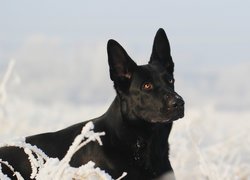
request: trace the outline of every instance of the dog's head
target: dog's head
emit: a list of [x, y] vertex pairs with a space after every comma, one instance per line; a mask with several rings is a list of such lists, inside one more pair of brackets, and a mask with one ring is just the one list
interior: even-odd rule
[[158, 123], [171, 122], [184, 116], [184, 102], [181, 96], [176, 93], [174, 89], [174, 75], [173, 77], [174, 65], [170, 52], [170, 46], [166, 35], [163, 29], [159, 29], [157, 32], [154, 40], [152, 54], [149, 63], [145, 65], [139, 66], [132, 60], [120, 44], [113, 40], [109, 40], [107, 47], [110, 70], [110, 77], [113, 82], [121, 103], [121, 109], [123, 116], [130, 120], [137, 120], [139, 119], [154, 123]]

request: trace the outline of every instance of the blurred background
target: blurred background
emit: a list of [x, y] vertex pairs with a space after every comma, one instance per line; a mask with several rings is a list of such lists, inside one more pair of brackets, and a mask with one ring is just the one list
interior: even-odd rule
[[207, 1], [190, 0], [186, 1], [102, 1], [83, 1], [47, 0], [39, 1], [25, 0], [23, 1], [0, 1], [0, 141], [4, 141], [17, 136], [25, 136], [46, 131], [53, 131], [81, 121], [96, 117], [105, 112], [115, 96], [109, 74], [107, 61], [106, 46], [108, 39], [115, 39], [125, 48], [130, 56], [139, 64], [146, 64], [150, 57], [153, 39], [157, 30], [161, 27], [165, 29], [171, 45], [172, 54], [175, 64], [176, 91], [186, 100], [186, 115], [183, 119], [176, 122], [171, 137], [171, 157], [173, 166], [178, 179], [239, 179], [250, 179], [250, 139], [249, 135], [250, 123], [250, 84], [248, 78], [250, 74], [250, 2], [246, 0], [237, 1], [233, 0]]

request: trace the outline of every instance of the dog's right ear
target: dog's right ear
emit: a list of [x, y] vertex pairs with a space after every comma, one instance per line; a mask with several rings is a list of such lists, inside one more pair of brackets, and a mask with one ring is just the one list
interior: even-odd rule
[[114, 80], [115, 86], [126, 86], [128, 82], [130, 82], [132, 75], [134, 71], [137, 66], [135, 62], [132, 60], [124, 49], [119, 43], [112, 39], [108, 41], [107, 47], [108, 59], [110, 71], [110, 77], [113, 82]]
[[161, 27], [157, 32], [155, 37], [154, 40], [152, 54], [149, 63], [159, 62], [164, 66], [166, 67], [167, 71], [171, 74], [173, 74], [174, 68], [174, 64], [172, 59], [170, 49], [170, 45], [167, 36], [165, 32]]

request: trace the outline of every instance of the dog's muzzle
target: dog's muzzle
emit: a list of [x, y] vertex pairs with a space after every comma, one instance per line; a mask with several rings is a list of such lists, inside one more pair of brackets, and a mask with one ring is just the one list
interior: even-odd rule
[[184, 103], [185, 105], [183, 98], [177, 94], [174, 94], [176, 95], [170, 97], [168, 100], [168, 105], [167, 103], [168, 107], [168, 108], [172, 108], [175, 109], [180, 108], [184, 108]]
[[176, 120], [180, 118], [184, 117], [184, 106], [185, 102], [184, 102], [183, 98], [176, 93], [169, 96], [168, 95], [167, 104], [167, 110], [169, 115], [172, 120]]

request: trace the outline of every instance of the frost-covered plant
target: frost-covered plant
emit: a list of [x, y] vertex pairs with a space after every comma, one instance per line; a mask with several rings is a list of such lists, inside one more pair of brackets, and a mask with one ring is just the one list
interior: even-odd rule
[[[10, 147], [22, 148], [24, 151], [28, 156], [32, 170], [32, 173], [30, 177], [33, 179], [36, 175], [38, 171], [37, 170], [42, 167], [43, 167], [44, 164], [49, 158], [44, 152], [35, 146], [34, 146], [30, 144], [26, 143], [24, 138], [20, 138], [18, 139], [11, 141], [13, 142], [1, 144], [0, 147]], [[22, 180], [23, 178], [20, 174], [19, 172], [15, 172], [14, 168], [6, 161], [4, 161], [0, 160], [0, 164], [3, 164], [7, 166], [13, 173], [19, 179], [17, 180]], [[2, 174], [2, 171], [1, 172]]]
[[[88, 122], [82, 129], [81, 133], [75, 139], [71, 146], [70, 146], [68, 151], [62, 160], [60, 160], [57, 158], [51, 158], [47, 156], [44, 152], [35, 146], [25, 142], [25, 139], [20, 139], [16, 140], [11, 143], [5, 143], [0, 146], [13, 146], [19, 148], [23, 148], [25, 152], [28, 156], [32, 170], [30, 177], [32, 179], [42, 180], [46, 179], [47, 180], [66, 180], [73, 179], [78, 180], [82, 179], [91, 180], [95, 179], [96, 180], [110, 180], [113, 178], [104, 171], [97, 167], [95, 167], [95, 163], [91, 161], [86, 164], [76, 168], [70, 166], [69, 163], [74, 153], [87, 144], [92, 141], [97, 141], [101, 146], [102, 144], [100, 137], [106, 134], [103, 132], [93, 132], [94, 126], [93, 122]], [[0, 160], [0, 165], [3, 164], [9, 168], [17, 178], [19, 180], [23, 180], [23, 178], [18, 171], [16, 173], [14, 169], [8, 162]], [[1, 165], [0, 167], [0, 176], [1, 180], [9, 180], [10, 178], [5, 175], [1, 170]], [[127, 174], [125, 173], [118, 179], [122, 178]]]
[[18, 180], [24, 180], [24, 179], [20, 174], [20, 173], [15, 171], [13, 167], [6, 161], [4, 161], [0, 159], [0, 179], [3, 180], [10, 180], [10, 178], [2, 172], [2, 166], [1, 164], [5, 165], [7, 167], [13, 172], [13, 176], [16, 176]]
[[0, 120], [4, 117], [5, 113], [4, 105], [5, 105], [7, 99], [7, 95], [6, 86], [7, 83], [10, 78], [12, 72], [15, 64], [15, 61], [13, 60], [12, 59], [8, 65], [8, 67], [3, 77], [0, 82]]
[[9, 79], [12, 72], [13, 68], [15, 64], [15, 61], [13, 60], [11, 60], [8, 66], [7, 70], [4, 75], [1, 81], [0, 86], [0, 103], [2, 106], [5, 102], [7, 98], [6, 88], [6, 84]]
[[96, 133], [92, 130], [94, 126], [92, 122], [88, 122], [83, 128], [80, 135], [77, 136], [72, 144], [64, 158], [60, 161], [56, 158], [51, 158], [45, 163], [44, 168], [41, 168], [36, 176], [38, 180], [46, 179], [50, 180], [55, 179], [74, 179], [72, 178], [78, 179], [82, 179], [79, 177], [88, 177], [88, 174], [94, 174], [94, 173], [100, 176], [101, 177], [106, 177], [104, 178], [99, 178], [102, 179], [111, 179], [111, 177], [104, 172], [96, 168], [95, 170], [94, 165], [94, 163], [87, 163], [86, 165], [82, 165], [82, 166], [78, 168], [83, 170], [79, 172], [77, 168], [70, 167], [69, 163], [71, 159], [75, 152], [91, 141], [93, 141], [97, 140], [100, 145], [102, 145], [101, 141], [100, 136], [104, 135], [104, 133]]

